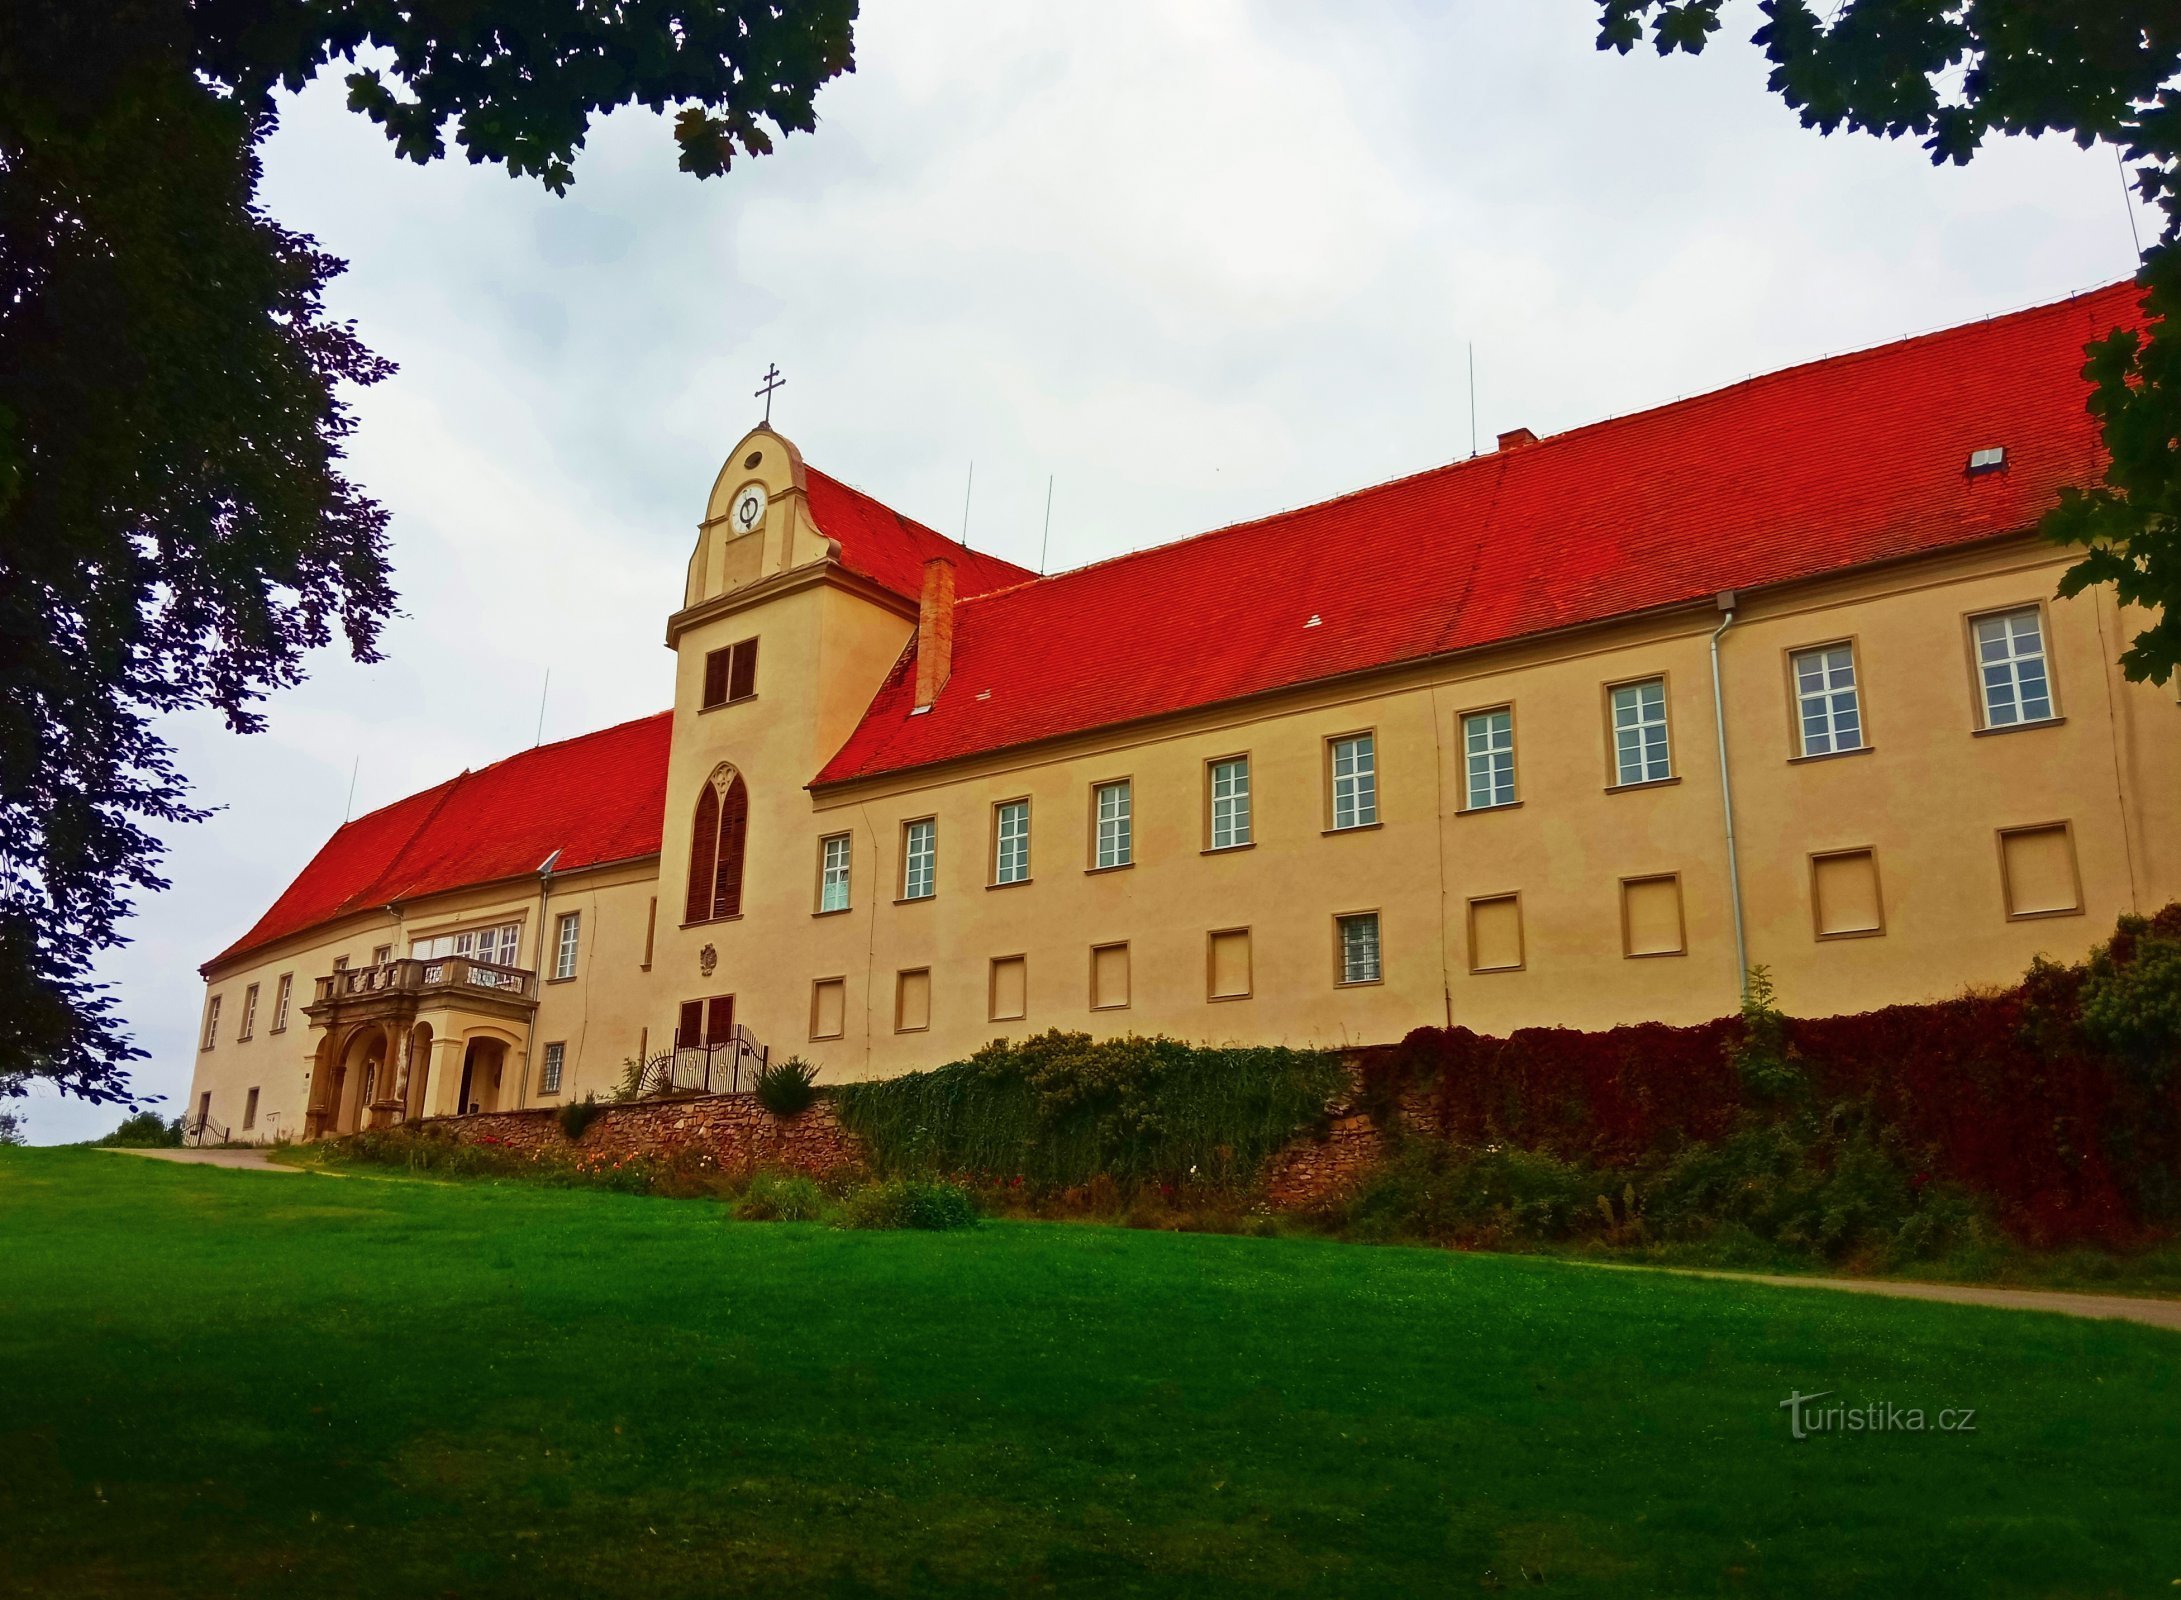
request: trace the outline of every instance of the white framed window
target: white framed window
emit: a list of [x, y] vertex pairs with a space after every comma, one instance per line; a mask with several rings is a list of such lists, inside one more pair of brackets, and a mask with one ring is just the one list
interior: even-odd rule
[[1513, 804], [1516, 799], [1511, 708], [1504, 707], [1463, 715], [1462, 726], [1467, 810], [1485, 809]]
[[1615, 763], [1615, 783], [1623, 785], [1663, 780], [1671, 776], [1664, 679], [1655, 678], [1613, 687], [1610, 693]]
[[1329, 741], [1332, 829], [1338, 830], [1375, 825], [1377, 821], [1375, 742], [1371, 734], [1359, 734]]
[[902, 899], [909, 900], [933, 897], [936, 884], [936, 819], [927, 818], [905, 824], [904, 833]]
[[208, 1001], [201, 1044], [201, 1048], [209, 1050], [215, 1046], [222, 1001], [222, 996], [215, 994], [210, 997]]
[[571, 978], [576, 975], [580, 944], [580, 912], [569, 912], [559, 915], [556, 925], [554, 976], [557, 980]]
[[565, 1059], [565, 1042], [556, 1041], [545, 1044], [540, 1072], [539, 1091], [541, 1095], [557, 1094], [561, 1088]]
[[1209, 770], [1210, 800], [1210, 848], [1217, 850], [1237, 847], [1251, 843], [1251, 782], [1248, 756], [1242, 756], [1212, 763]]
[[276, 1033], [284, 1031], [287, 1025], [293, 985], [293, 973], [284, 973], [278, 978], [273, 1016], [270, 1031]]
[[1130, 865], [1132, 860], [1132, 784], [1127, 779], [1098, 785], [1094, 790], [1095, 837], [1094, 844], [1094, 866], [1100, 869]]
[[2054, 713], [2039, 608], [2030, 606], [1971, 620], [1985, 726], [1997, 728], [2050, 720]]
[[372, 954], [371, 964], [375, 967], [385, 966], [390, 963], [393, 957], [393, 946], [389, 944], [374, 947]]
[[1026, 881], [1030, 874], [1030, 804], [1026, 798], [1002, 803], [995, 807], [993, 879], [994, 884], [1008, 884]]
[[1340, 980], [1343, 985], [1374, 983], [1381, 981], [1382, 969], [1379, 914], [1374, 911], [1343, 915], [1336, 918]]
[[511, 922], [479, 929], [470, 929], [413, 942], [411, 953], [413, 958], [433, 960], [455, 955], [510, 967], [516, 965], [521, 927], [519, 923]]
[[851, 862], [851, 835], [842, 834], [828, 837], [822, 841], [818, 910], [825, 912], [846, 911], [850, 904]]
[[259, 985], [254, 983], [246, 987], [237, 1037], [239, 1041], [249, 1040], [253, 1035], [258, 1002]]
[[1830, 754], [1861, 749], [1864, 741], [1852, 646], [1844, 643], [1794, 652], [1790, 659], [1796, 703], [1800, 753], [1806, 756]]

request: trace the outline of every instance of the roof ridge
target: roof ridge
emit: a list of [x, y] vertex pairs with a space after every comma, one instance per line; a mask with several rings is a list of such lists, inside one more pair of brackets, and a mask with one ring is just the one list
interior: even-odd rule
[[881, 510], [905, 526], [927, 535], [981, 560], [995, 563], [1025, 574], [1024, 582], [1035, 581], [1039, 575], [1004, 556], [988, 551], [981, 551], [914, 518], [878, 496], [805, 460], [803, 464], [806, 475], [817, 475], [836, 489], [856, 496]]
[[[1818, 368], [1850, 365], [1913, 346], [1967, 334], [1995, 323], [2054, 311], [2133, 286], [2133, 279], [2121, 279], [2045, 301], [2019, 306], [1967, 322], [1951, 324], [1881, 342], [1829, 353], [1633, 411], [1608, 415], [1537, 439], [1518, 453], [1527, 459], [1548, 448], [1796, 378]], [[959, 606], [1000, 598], [1039, 584], [1061, 580], [1202, 541], [1258, 529], [1482, 463], [1505, 464], [1513, 452], [1492, 450], [1422, 468], [1331, 496], [1111, 555], [1080, 566], [961, 599]]]
[[[552, 741], [540, 743], [487, 763], [474, 771], [481, 774], [545, 751], [561, 749], [673, 715], [673, 708], [665, 709]], [[474, 769], [464, 768], [464, 776]]]

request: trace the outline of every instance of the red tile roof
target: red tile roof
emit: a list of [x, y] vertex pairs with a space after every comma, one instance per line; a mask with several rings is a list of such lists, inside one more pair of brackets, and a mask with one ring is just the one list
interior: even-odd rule
[[[837, 783], [1180, 711], [1292, 685], [2004, 535], [2030, 527], [2065, 486], [2097, 482], [2104, 462], [2080, 373], [2085, 341], [2140, 318], [2135, 289], [2124, 283], [2042, 307], [1795, 368], [1291, 511], [989, 594], [957, 607], [951, 677], [930, 712], [913, 717], [913, 646], [815, 784]], [[1971, 478], [1963, 470], [1972, 449], [2006, 446], [2006, 470]]]
[[841, 545], [841, 565], [914, 602], [921, 595], [924, 562], [938, 555], [954, 561], [957, 596], [970, 596], [1033, 579], [1037, 575], [997, 557], [971, 549], [908, 518], [807, 464], [803, 470], [811, 513], [821, 531]]
[[207, 965], [207, 970], [281, 938], [346, 915], [457, 888], [533, 874], [558, 849], [557, 872], [655, 854], [660, 847], [672, 713], [661, 713], [569, 740], [544, 745], [456, 778], [354, 820], [338, 830], [255, 926]]

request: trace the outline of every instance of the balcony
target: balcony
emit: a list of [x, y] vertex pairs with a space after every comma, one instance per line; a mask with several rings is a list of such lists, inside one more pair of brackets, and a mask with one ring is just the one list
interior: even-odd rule
[[536, 998], [536, 976], [533, 972], [463, 956], [449, 956], [429, 959], [403, 958], [373, 966], [344, 969], [316, 979], [316, 995], [309, 1011], [348, 1000], [382, 996], [412, 998], [422, 1002], [443, 998], [482, 998], [534, 1002]]
[[456, 1013], [475, 1023], [489, 1023], [521, 1031], [535, 1013], [539, 991], [535, 972], [454, 954], [434, 958], [402, 958], [370, 966], [342, 969], [315, 979], [314, 999], [302, 1008], [314, 1028], [327, 1029], [374, 1023], [405, 1025], [421, 1020], [434, 1021], [444, 1031]]

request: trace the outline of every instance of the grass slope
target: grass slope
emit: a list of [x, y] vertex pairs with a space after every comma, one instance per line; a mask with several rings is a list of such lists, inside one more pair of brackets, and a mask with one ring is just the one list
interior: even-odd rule
[[[103, 1153], [0, 1152], [0, 1589], [8, 1593], [510, 1595], [1368, 1593], [2102, 1595], [2162, 1593], [2181, 1572], [2181, 1343], [2132, 1326], [1399, 1249], [1016, 1224], [932, 1236], [725, 1223], [715, 1205], [525, 1187], [205, 1171]], [[1779, 1402], [1791, 1387], [1907, 1406], [1976, 1406], [1977, 1432], [1789, 1438]]]

